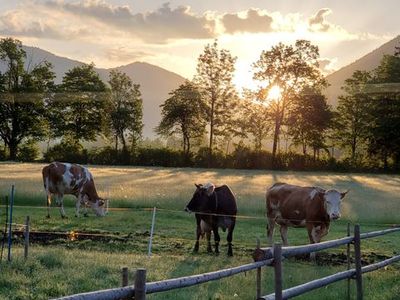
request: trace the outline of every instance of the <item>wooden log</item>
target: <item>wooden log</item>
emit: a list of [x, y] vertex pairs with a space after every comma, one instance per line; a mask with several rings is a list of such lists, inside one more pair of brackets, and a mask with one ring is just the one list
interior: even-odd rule
[[354, 228], [354, 241], [355, 261], [355, 269], [356, 271], [355, 275], [357, 294], [357, 300], [362, 300], [363, 298], [362, 282], [362, 278], [361, 251], [361, 246], [360, 231], [360, 227], [357, 223]]
[[122, 270], [122, 287], [128, 286], [128, 269], [127, 267], [123, 267]]
[[[314, 252], [336, 247], [347, 244], [352, 242], [354, 238], [352, 237], [346, 237], [338, 239], [314, 244], [299, 246], [282, 247], [282, 256], [286, 258], [294, 256], [299, 255], [309, 254], [310, 252]], [[264, 255], [259, 255], [257, 256], [266, 259], [273, 257], [273, 252], [271, 248], [260, 248]]]
[[30, 217], [28, 216], [27, 215], [25, 223], [24, 240], [24, 258], [26, 259], [28, 258], [29, 244], [29, 235], [30, 227], [29, 229], [30, 223]]
[[390, 233], [396, 232], [400, 231], [400, 227], [394, 227], [396, 228], [392, 228], [383, 230], [376, 231], [360, 234], [360, 239], [366, 239], [383, 235]]
[[91, 292], [83, 293], [57, 298], [59, 300], [96, 300], [100, 299], [105, 300], [116, 300], [129, 298], [133, 298], [135, 293], [134, 288], [133, 286], [129, 286], [127, 287], [117, 288], [95, 291]]
[[274, 249], [274, 269], [275, 289], [275, 299], [278, 300], [282, 300], [282, 272], [282, 253], [281, 244], [274, 244], [273, 251]]
[[[284, 290], [282, 293], [282, 298], [286, 299], [301, 295], [312, 290], [317, 289], [338, 281], [353, 277], [356, 273], [356, 269], [352, 269], [318, 279]], [[361, 271], [363, 273], [371, 272], [384, 267], [400, 260], [400, 254], [389, 259], [363, 267]], [[265, 296], [260, 297], [259, 299], [263, 299], [270, 300], [275, 299], [275, 294], [270, 294]]]
[[137, 269], [135, 279], [135, 292], [134, 299], [137, 300], [145, 300], [146, 298], [146, 269]]
[[216, 280], [252, 270], [256, 269], [263, 266], [272, 265], [273, 259], [262, 261], [248, 264], [232, 268], [196, 275], [189, 276], [155, 282], [147, 283], [147, 294], [153, 293], [160, 292], [187, 287], [200, 284], [211, 281]]
[[[338, 273], [322, 278], [311, 281], [282, 291], [282, 295], [283, 299], [286, 299], [300, 295], [312, 290], [317, 289], [330, 284], [350, 277], [355, 274], [355, 270], [354, 269], [345, 271]], [[277, 299], [274, 294], [270, 294], [259, 298], [261, 299], [270, 300]]]

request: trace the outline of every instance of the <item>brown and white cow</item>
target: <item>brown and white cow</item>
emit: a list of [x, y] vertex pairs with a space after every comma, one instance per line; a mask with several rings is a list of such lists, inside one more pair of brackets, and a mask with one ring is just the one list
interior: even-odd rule
[[60, 206], [60, 211], [62, 218], [66, 217], [63, 205], [63, 195], [68, 194], [76, 196], [76, 211], [75, 216], [79, 218], [79, 212], [81, 204], [83, 204], [85, 209], [85, 217], [87, 212], [86, 206], [90, 206], [94, 211], [97, 216], [104, 216], [108, 209], [108, 200], [105, 200], [99, 197], [96, 190], [93, 177], [89, 170], [81, 165], [68, 163], [53, 162], [42, 169], [44, 187], [47, 197], [48, 219], [50, 216], [51, 195], [55, 195], [57, 204]]
[[340, 192], [334, 189], [329, 190], [325, 190], [319, 187], [303, 187], [282, 183], [276, 183], [267, 189], [266, 198], [267, 219], [268, 219], [267, 229], [268, 241], [272, 246], [272, 241], [275, 223], [280, 224], [280, 232], [284, 247], [288, 245], [287, 233], [288, 227], [307, 227], [310, 243], [319, 243], [322, 237], [328, 233], [331, 220], [335, 220], [341, 217], [340, 206], [342, 200], [348, 191], [344, 192]]

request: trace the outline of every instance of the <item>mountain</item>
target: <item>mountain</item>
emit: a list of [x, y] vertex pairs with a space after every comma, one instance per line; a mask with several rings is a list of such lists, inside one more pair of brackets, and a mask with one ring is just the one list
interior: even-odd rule
[[[185, 78], [175, 73], [166, 70], [157, 66], [142, 62], [136, 62], [115, 68], [106, 69], [104, 68], [95, 68], [101, 78], [104, 82], [108, 81], [109, 72], [114, 69], [124, 72], [131, 78], [133, 82], [140, 84], [140, 90], [142, 94], [143, 104], [143, 121], [144, 123], [143, 136], [153, 138], [156, 136], [154, 129], [158, 124], [161, 118], [161, 111], [160, 106], [168, 97], [170, 92], [178, 87], [185, 81]], [[60, 84], [65, 73], [70, 69], [76, 66], [80, 66], [85, 63], [78, 61], [63, 57], [58, 56], [39, 48], [35, 47], [23, 46], [23, 49], [27, 52], [26, 69], [31, 69], [36, 65], [46, 60], [53, 64], [53, 69], [56, 75], [55, 82]], [[4, 70], [4, 66], [0, 66], [0, 71]]]
[[370, 71], [374, 69], [379, 65], [381, 60], [385, 54], [392, 55], [395, 53], [395, 47], [400, 45], [400, 36], [397, 37], [384, 44], [378, 48], [369, 53], [352, 63], [327, 76], [326, 79], [330, 85], [327, 90], [326, 94], [328, 101], [331, 105], [336, 106], [337, 102], [337, 97], [342, 94], [341, 88], [343, 85], [345, 80], [351, 77], [353, 73], [357, 70]]

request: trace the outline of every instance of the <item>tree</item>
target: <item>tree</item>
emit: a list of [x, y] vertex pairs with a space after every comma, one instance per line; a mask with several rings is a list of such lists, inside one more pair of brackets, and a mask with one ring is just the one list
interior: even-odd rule
[[203, 136], [205, 132], [204, 103], [203, 105], [201, 94], [197, 87], [189, 81], [187, 81], [169, 94], [172, 96], [166, 100], [161, 106], [162, 110], [162, 118], [156, 130], [158, 134], [165, 136], [170, 136], [174, 134], [178, 134], [182, 136], [183, 151], [186, 157], [189, 157], [193, 140], [197, 139]]
[[77, 66], [66, 72], [64, 76], [55, 100], [49, 102], [48, 108], [50, 111], [50, 118], [51, 126], [53, 131], [52, 135], [58, 137], [67, 137], [77, 143], [82, 140], [93, 141], [104, 128], [105, 119], [106, 91], [106, 87], [94, 69], [94, 64]]
[[373, 71], [372, 75], [370, 92], [372, 99], [370, 103], [369, 110], [370, 119], [368, 129], [368, 149], [369, 153], [379, 158], [383, 161], [383, 165], [385, 169], [389, 167], [390, 160], [398, 166], [400, 162], [400, 91], [398, 87], [400, 80], [400, 57], [395, 55], [385, 55], [381, 61], [379, 66]]
[[325, 143], [325, 137], [324, 133], [329, 127], [332, 114], [325, 97], [320, 91], [306, 88], [300, 95], [293, 100], [293, 104], [290, 108], [288, 114], [288, 133], [292, 138], [294, 143], [302, 145], [303, 154], [306, 155], [308, 146], [312, 147], [314, 151], [314, 158], [317, 151], [322, 148], [326, 148]]
[[[258, 100], [263, 101], [269, 101], [269, 107], [274, 119], [273, 140], [273, 147], [272, 152], [273, 160], [276, 156], [278, 142], [281, 131], [281, 127], [284, 123], [287, 111], [296, 97], [305, 87], [320, 88], [327, 85], [318, 67], [319, 52], [318, 47], [305, 40], [297, 40], [294, 46], [280, 43], [276, 46], [272, 47], [269, 51], [262, 51], [259, 60], [253, 64], [254, 73], [253, 78], [263, 84], [257, 92]], [[267, 99], [268, 93], [276, 87], [280, 88], [280, 95], [276, 95], [276, 99]]]
[[109, 118], [109, 124], [111, 131], [115, 138], [115, 147], [118, 151], [118, 140], [122, 141], [122, 149], [124, 153], [127, 153], [127, 146], [126, 137], [130, 138], [132, 147], [135, 147], [139, 138], [141, 137], [143, 125], [142, 121], [143, 115], [143, 107], [140, 90], [140, 84], [134, 84], [130, 78], [126, 74], [116, 70], [111, 71], [109, 76], [110, 92], [110, 105], [108, 110]]
[[[248, 98], [242, 101], [240, 109], [241, 113], [240, 117], [236, 123], [236, 125], [242, 130], [236, 135], [241, 137], [248, 138], [252, 137], [254, 144], [254, 149], [258, 152], [262, 150], [262, 142], [267, 136], [271, 128], [272, 123], [269, 114], [269, 108], [264, 105], [264, 103], [256, 103]], [[247, 97], [251, 97], [249, 93], [248, 93]]]
[[362, 157], [363, 149], [367, 138], [369, 123], [369, 113], [368, 108], [371, 98], [367, 90], [371, 77], [370, 73], [365, 71], [355, 71], [351, 78], [346, 79], [342, 89], [346, 94], [339, 96], [336, 118], [335, 117], [336, 126], [335, 139], [339, 141], [341, 147], [349, 151], [352, 164], [357, 164]]
[[44, 116], [44, 109], [43, 102], [48, 93], [54, 85], [53, 80], [55, 76], [51, 69], [51, 64], [47, 62], [36, 66], [30, 73], [24, 69], [24, 62], [27, 57], [20, 41], [10, 38], [0, 39], [0, 59], [6, 66], [7, 70], [4, 74], [0, 74], [0, 91], [2, 92], [0, 102], [0, 136], [8, 149], [9, 153], [9, 159], [15, 160], [17, 156], [19, 146], [24, 139], [36, 139], [41, 138], [45, 135]]
[[232, 56], [228, 50], [223, 49], [219, 50], [217, 40], [212, 44], [206, 45], [204, 51], [198, 58], [197, 71], [195, 78], [195, 83], [200, 89], [206, 108], [206, 115], [209, 128], [209, 158], [211, 159], [216, 137], [226, 136], [230, 134], [230, 123], [232, 120], [232, 111], [237, 101], [237, 97], [235, 89], [232, 82], [233, 74], [235, 70], [234, 66], [236, 58]]

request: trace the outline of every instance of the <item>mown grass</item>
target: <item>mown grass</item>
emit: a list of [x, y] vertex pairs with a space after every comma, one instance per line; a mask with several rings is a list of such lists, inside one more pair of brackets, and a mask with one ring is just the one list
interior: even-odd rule
[[[40, 171], [43, 165], [37, 164], [0, 164], [0, 196], [8, 193], [11, 183], [16, 185], [16, 206], [14, 212], [14, 223], [21, 224], [28, 214], [31, 218], [32, 230], [68, 232], [73, 231], [98, 233], [123, 237], [125, 241], [112, 240], [102, 241], [52, 241], [46, 246], [32, 244], [29, 260], [23, 261], [21, 245], [17, 244], [13, 254], [13, 262], [9, 264], [3, 262], [0, 266], [0, 299], [44, 299], [86, 291], [115, 287], [120, 284], [120, 268], [127, 265], [130, 269], [145, 267], [148, 271], [148, 280], [152, 281], [207, 272], [251, 262], [251, 254], [257, 238], [261, 239], [262, 246], [266, 245], [265, 230], [265, 188], [277, 180], [304, 185], [318, 185], [328, 188], [333, 187], [343, 190], [350, 188], [350, 193], [344, 203], [342, 219], [332, 224], [330, 234], [324, 239], [332, 239], [345, 236], [348, 222], [359, 222], [363, 232], [383, 229], [393, 223], [400, 223], [398, 212], [400, 206], [397, 196], [400, 191], [400, 176], [377, 175], [313, 173], [230, 170], [101, 167], [91, 166], [100, 195], [109, 197], [112, 208], [125, 206], [125, 210], [113, 210], [104, 218], [95, 218], [92, 213], [88, 218], [74, 218], [73, 197], [67, 200], [68, 219], [61, 219], [57, 208], [52, 208], [52, 219], [45, 219], [44, 197]], [[237, 197], [240, 216], [234, 234], [234, 259], [226, 258], [225, 233], [221, 234], [223, 244], [219, 258], [205, 253], [205, 244], [201, 244], [200, 254], [191, 254], [194, 243], [194, 216], [183, 212], [183, 208], [190, 198], [194, 188], [193, 183], [211, 181], [217, 184], [229, 184]], [[244, 274], [194, 287], [149, 296], [149, 299], [255, 299], [255, 272]], [[384, 270], [366, 275], [364, 281], [366, 299], [398, 299], [400, 282], [400, 267], [396, 264]], [[317, 265], [305, 261], [291, 260], [284, 263], [285, 288], [345, 269], [345, 266]], [[390, 256], [399, 251], [400, 237], [399, 233], [388, 236], [361, 241], [363, 256], [371, 262], [379, 254]], [[345, 299], [346, 283], [340, 282], [325, 288], [308, 294], [298, 299]], [[146, 208], [157, 207], [153, 254], [151, 258], [146, 257], [152, 212]], [[308, 242], [306, 231], [302, 229], [289, 229], [289, 240], [290, 244], [304, 244]], [[273, 276], [270, 268], [263, 270], [263, 293], [271, 292]], [[344, 247], [331, 252], [345, 252]], [[4, 216], [0, 214], [0, 224], [4, 222]], [[279, 242], [279, 235], [276, 231], [275, 240]]]

